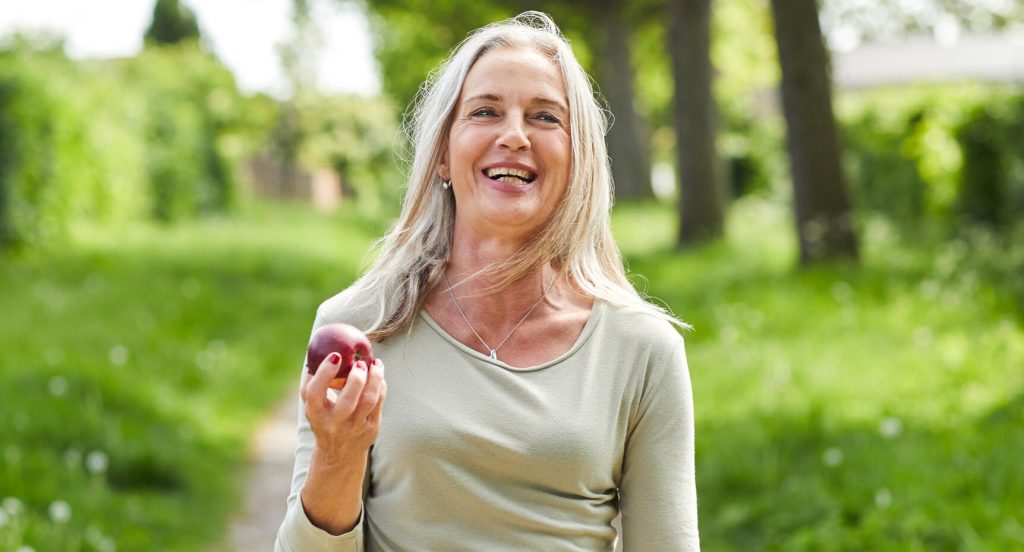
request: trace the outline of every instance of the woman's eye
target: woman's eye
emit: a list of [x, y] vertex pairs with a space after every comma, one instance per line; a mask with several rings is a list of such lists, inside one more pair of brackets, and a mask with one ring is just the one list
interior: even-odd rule
[[536, 115], [536, 118], [545, 122], [557, 124], [561, 122], [559, 118], [552, 114], [545, 112], [543, 112]]
[[482, 116], [487, 117], [496, 115], [496, 111], [492, 108], [482, 108], [472, 112], [470, 116]]

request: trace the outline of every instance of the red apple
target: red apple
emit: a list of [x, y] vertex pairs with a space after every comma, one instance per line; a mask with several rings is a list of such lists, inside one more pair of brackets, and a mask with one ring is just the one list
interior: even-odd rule
[[332, 323], [320, 327], [313, 335], [308, 347], [306, 361], [307, 370], [311, 375], [315, 373], [326, 357], [336, 351], [341, 357], [339, 368], [329, 386], [336, 389], [342, 388], [352, 367], [356, 361], [361, 360], [365, 362], [368, 368], [373, 364], [372, 349], [370, 341], [360, 330], [353, 326], [341, 323]]

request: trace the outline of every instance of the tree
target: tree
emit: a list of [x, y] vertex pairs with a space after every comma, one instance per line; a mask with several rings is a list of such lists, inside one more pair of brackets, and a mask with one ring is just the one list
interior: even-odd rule
[[154, 6], [152, 20], [150, 25], [145, 34], [145, 43], [160, 45], [173, 44], [192, 39], [199, 39], [200, 33], [197, 21], [193, 12], [178, 0], [158, 0]]
[[856, 258], [858, 254], [857, 242], [852, 223], [851, 206], [840, 162], [839, 144], [831, 102], [831, 93], [826, 56], [815, 0], [771, 0], [782, 75], [781, 90], [794, 192], [795, 210], [802, 264], [838, 257]]
[[669, 2], [669, 47], [675, 84], [675, 92], [673, 99], [680, 187], [679, 208], [680, 223], [677, 244], [682, 247], [716, 238], [722, 235], [724, 223], [724, 199], [717, 157], [715, 121], [716, 110], [712, 92], [712, 68], [710, 56], [710, 32], [711, 10], [710, 0], [674, 0]]
[[634, 82], [635, 78], [631, 58], [631, 44], [630, 29], [623, 0], [600, 0], [597, 30], [604, 36], [594, 37], [599, 41], [601, 54], [596, 61], [598, 81], [614, 115], [614, 122], [607, 135], [607, 145], [612, 164], [612, 170], [616, 199], [643, 199], [653, 196], [651, 184], [649, 140], [642, 119], [635, 106]]

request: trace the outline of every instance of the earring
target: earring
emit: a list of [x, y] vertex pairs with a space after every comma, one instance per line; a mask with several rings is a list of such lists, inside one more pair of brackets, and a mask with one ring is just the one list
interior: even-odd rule
[[446, 190], [448, 190], [451, 186], [451, 180], [442, 180], [442, 188]]

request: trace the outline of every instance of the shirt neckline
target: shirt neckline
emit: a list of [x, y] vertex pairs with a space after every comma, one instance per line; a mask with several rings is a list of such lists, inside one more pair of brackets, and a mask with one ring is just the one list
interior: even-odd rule
[[514, 367], [500, 360], [496, 360], [467, 346], [452, 336], [437, 323], [423, 308], [419, 313], [424, 322], [440, 336], [458, 349], [476, 360], [491, 364], [510, 371], [525, 372], [540, 370], [559, 363], [570, 357], [584, 345], [593, 332], [606, 307], [605, 302], [600, 299], [595, 299], [590, 313], [582, 331], [571, 348], [561, 355], [553, 359], [537, 365], [525, 367]]

